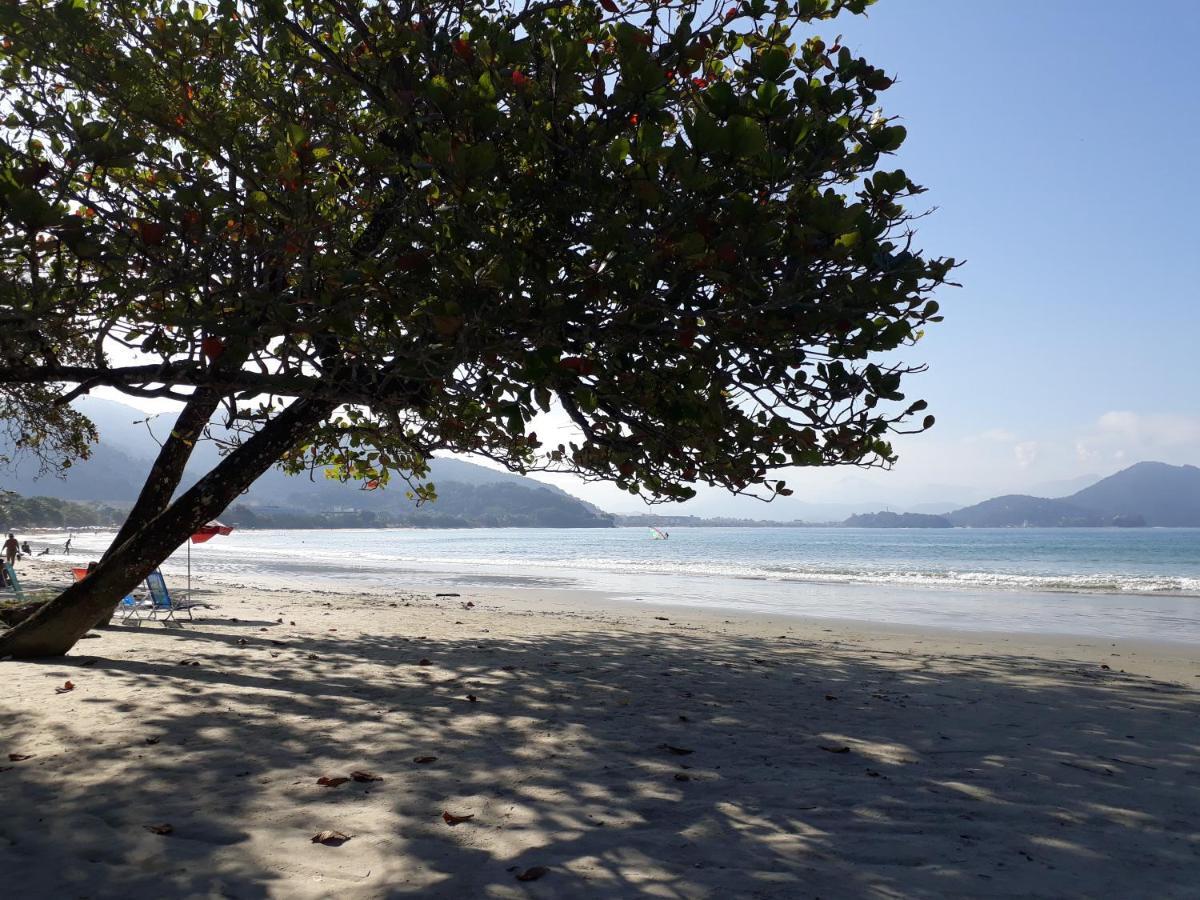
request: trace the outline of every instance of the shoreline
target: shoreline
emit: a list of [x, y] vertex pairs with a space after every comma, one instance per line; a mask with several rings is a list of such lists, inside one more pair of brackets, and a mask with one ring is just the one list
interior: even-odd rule
[[[241, 896], [278, 898], [645, 897], [705, 898], [1186, 896], [1200, 878], [1200, 748], [1193, 733], [1200, 702], [1200, 648], [945, 631], [615, 602], [574, 591], [443, 589], [440, 597], [404, 589], [327, 591], [285, 582], [228, 584], [203, 574], [194, 578], [197, 598], [218, 604], [192, 622], [119, 626], [95, 633], [62, 659], [1, 664], [0, 753], [28, 757], [0, 764], [0, 865], [14, 891], [31, 896]], [[322, 829], [350, 836], [337, 848], [310, 841]], [[356, 770], [382, 780], [320, 785], [317, 778], [347, 779]], [[533, 865], [549, 869], [536, 883], [514, 878]], [[473, 818], [448, 826], [441, 813]]]

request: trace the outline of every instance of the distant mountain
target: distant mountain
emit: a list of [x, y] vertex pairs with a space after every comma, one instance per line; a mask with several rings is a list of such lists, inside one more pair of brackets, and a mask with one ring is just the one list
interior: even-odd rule
[[[433, 459], [428, 479], [435, 484], [438, 500], [418, 506], [405, 496], [406, 486], [398, 480], [385, 489], [364, 492], [356, 482], [344, 483], [315, 474], [314, 478], [287, 475], [274, 468], [263, 475], [237, 503], [247, 526], [252, 521], [265, 527], [311, 527], [338, 524], [412, 525], [430, 527], [612, 527], [611, 516], [558, 488], [524, 476], [453, 459]], [[38, 475], [35, 461], [27, 459], [10, 469], [0, 471], [0, 488], [25, 496], [127, 505], [135, 499], [161, 440], [170, 430], [173, 415], [151, 416], [123, 404], [87, 397], [78, 405], [95, 422], [101, 438], [88, 461], [75, 464], [64, 479]], [[218, 448], [206, 441], [198, 445], [180, 490], [190, 486], [219, 460]]]
[[1200, 527], [1200, 468], [1191, 465], [1177, 466], [1156, 462], [1142, 462], [1114, 474], [1068, 496], [1057, 499], [1040, 498], [1024, 495], [1006, 495], [949, 513], [945, 516], [956, 526], [976, 527], [1063, 526], [1121, 526]]
[[882, 512], [854, 515], [846, 519], [842, 524], [846, 527], [877, 528], [948, 528], [953, 527], [952, 523], [944, 516], [909, 513], [896, 513], [886, 511]]
[[1173, 527], [1200, 526], [1200, 468], [1191, 465], [1175, 466], [1159, 462], [1140, 462], [1073, 494], [1068, 499], [1079, 506], [1100, 510], [1111, 516], [1143, 517], [1147, 525]]
[[1042, 527], [1097, 526], [1109, 524], [1098, 511], [1081, 508], [1065, 500], [1032, 497], [1027, 495], [1005, 495], [946, 514], [946, 518], [955, 526], [966, 527]]

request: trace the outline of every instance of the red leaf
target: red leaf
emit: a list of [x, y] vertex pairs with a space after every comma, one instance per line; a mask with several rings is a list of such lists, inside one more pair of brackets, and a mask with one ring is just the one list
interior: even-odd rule
[[162, 835], [168, 835], [173, 833], [173, 826], [168, 823], [162, 823], [158, 824], [149, 824], [142, 826], [147, 830], [155, 834]]
[[615, 14], [620, 12], [620, 9], [614, 1], [615, 0], [600, 0], [601, 6], [607, 11]]
[[163, 223], [144, 220], [137, 220], [137, 226], [139, 235], [143, 243], [148, 246], [157, 246], [163, 243], [167, 233], [167, 226]]
[[525, 87], [529, 83], [530, 79], [523, 73], [518, 70], [514, 70], [511, 76], [511, 80], [514, 87], [521, 88]]
[[465, 61], [470, 62], [474, 57], [474, 53], [470, 44], [465, 40], [460, 38], [453, 41], [453, 50], [456, 56], [457, 56]]
[[326, 830], [315, 834], [310, 840], [315, 843], [320, 843], [327, 846], [339, 846], [352, 838], [350, 836], [338, 831]]
[[539, 879], [549, 873], [549, 868], [542, 866], [534, 866], [528, 868], [523, 872], [516, 875], [516, 879], [523, 882], [534, 881]]
[[210, 362], [212, 362], [219, 358], [224, 352], [225, 347], [223, 341], [219, 337], [213, 336], [205, 336], [201, 342], [201, 350]]
[[447, 811], [443, 811], [442, 817], [448, 826], [454, 826], [461, 823], [466, 822], [474, 818], [474, 814], [460, 815], [454, 815]]
[[376, 775], [372, 773], [364, 771], [352, 771], [350, 777], [356, 782], [360, 782], [361, 783], [368, 782], [383, 781], [382, 777]]
[[317, 780], [317, 784], [320, 785], [330, 787], [336, 787], [349, 781], [350, 778], [338, 776], [334, 777], [323, 776]]
[[62, 687], [56, 688], [55, 692], [60, 694], [72, 691], [75, 689], [75, 685], [69, 680], [67, 680]]

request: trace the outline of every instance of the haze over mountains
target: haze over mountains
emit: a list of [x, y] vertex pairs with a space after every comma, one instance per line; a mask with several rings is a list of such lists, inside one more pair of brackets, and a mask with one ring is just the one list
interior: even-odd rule
[[[439, 493], [437, 502], [419, 507], [405, 497], [404, 485], [395, 483], [385, 491], [362, 491], [357, 484], [288, 476], [272, 469], [231, 509], [228, 517], [249, 526], [288, 527], [415, 525], [438, 527], [496, 526], [611, 527], [612, 516], [558, 488], [525, 477], [454, 459], [434, 459], [430, 476]], [[1056, 498], [1021, 494], [1003, 495], [948, 511], [946, 505], [914, 504], [903, 510], [853, 515], [845, 524], [868, 527], [992, 527], [1123, 526], [1200, 527], [1200, 467], [1144, 461], [1103, 479], [1076, 479], [1047, 488], [1075, 489]], [[37, 476], [36, 465], [29, 459], [0, 474], [0, 487], [22, 495], [116, 504], [131, 502], [136, 496], [161, 436], [171, 424], [169, 415], [146, 422], [146, 414], [123, 404], [87, 397], [79, 405], [96, 423], [102, 437], [91, 459], [75, 464], [66, 480]], [[216, 463], [219, 451], [207, 441], [198, 447], [185, 487]], [[840, 522], [848, 513], [835, 507], [814, 504], [800, 514], [806, 522]], [[705, 523], [688, 517], [662, 515], [676, 525]]]
[[[432, 460], [430, 479], [437, 487], [438, 501], [418, 507], [405, 496], [405, 484], [395, 481], [386, 490], [362, 491], [357, 483], [346, 484], [320, 477], [289, 476], [273, 469], [264, 474], [228, 512], [228, 519], [262, 527], [292, 527], [410, 525], [441, 527], [504, 526], [573, 527], [611, 527], [612, 519], [598, 509], [560, 489], [517, 475], [453, 459]], [[124, 404], [88, 397], [78, 404], [94, 421], [102, 437], [88, 460], [74, 464], [66, 479], [38, 475], [35, 461], [23, 459], [14, 468], [0, 471], [0, 487], [22, 495], [110, 503], [130, 503], [136, 498], [162, 435], [170, 428], [170, 415], [147, 421], [147, 415]], [[199, 443], [182, 485], [185, 489], [220, 459], [216, 445], [208, 441]]]

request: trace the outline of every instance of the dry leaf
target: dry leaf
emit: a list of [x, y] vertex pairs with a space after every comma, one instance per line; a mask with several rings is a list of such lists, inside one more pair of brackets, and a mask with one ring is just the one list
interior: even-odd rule
[[654, 616], [655, 620], [664, 621], [668, 621], [668, 617], [660, 616]]
[[827, 694], [825, 696], [825, 700], [830, 701], [834, 701], [838, 699], [835, 695]]
[[69, 680], [67, 680], [62, 687], [56, 688], [55, 692], [59, 694], [65, 693], [75, 690], [75, 685]]
[[14, 762], [23, 761], [32, 758], [33, 754], [27, 754], [9, 753], [8, 756], [9, 761]]
[[147, 830], [155, 834], [162, 835], [168, 835], [173, 833], [173, 826], [168, 823], [162, 823], [158, 824], [149, 824], [142, 826]]
[[320, 843], [327, 846], [339, 846], [349, 840], [350, 836], [338, 831], [326, 830], [315, 834], [310, 840], [315, 843]]
[[659, 749], [664, 749], [676, 755], [688, 755], [693, 753], [693, 750], [674, 746], [664, 743], [659, 745]]
[[317, 784], [320, 785], [330, 787], [336, 787], [349, 781], [350, 781], [350, 778], [344, 777], [334, 777], [322, 776], [317, 780]]
[[417, 664], [421, 666], [427, 666], [432, 665], [432, 661], [427, 658], [421, 658]]
[[524, 882], [538, 880], [550, 872], [549, 868], [542, 866], [534, 866], [528, 868], [523, 872], [516, 875], [516, 880]]
[[844, 745], [834, 746], [824, 745], [820, 745], [820, 749], [831, 753], [844, 754], [850, 752], [850, 748]]
[[473, 703], [477, 702], [477, 698], [474, 694], [469, 694], [465, 696], [469, 702]]
[[350, 777], [356, 782], [368, 782], [383, 781], [382, 777], [376, 775], [372, 773], [364, 771], [352, 771]]
[[689, 775], [685, 773], [675, 773], [674, 778], [677, 781], [685, 782], [691, 780]]
[[443, 811], [442, 817], [448, 826], [453, 826], [468, 821], [474, 818], [474, 814], [461, 815], [454, 815], [447, 811]]
[[438, 757], [430, 755], [420, 756], [414, 758], [413, 762], [420, 764], [430, 763], [436, 761]]
[[145, 740], [145, 744], [150, 745], [156, 745], [160, 742], [161, 738], [157, 737], [146, 737]]

